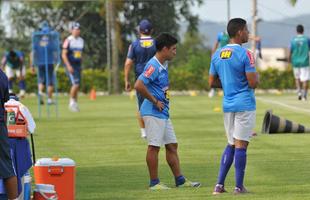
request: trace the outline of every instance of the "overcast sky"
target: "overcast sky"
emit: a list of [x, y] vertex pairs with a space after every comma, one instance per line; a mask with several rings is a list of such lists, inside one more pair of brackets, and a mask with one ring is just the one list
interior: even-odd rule
[[[265, 21], [271, 21], [278, 20], [289, 17], [293, 17], [305, 14], [310, 14], [310, 0], [299, 0], [293, 8], [289, 2], [289, 0], [257, 0], [258, 16]], [[199, 14], [201, 20], [205, 20], [217, 22], [226, 22], [227, 18], [227, 0], [203, 0], [204, 2], [202, 6], [192, 8], [193, 13]], [[252, 0], [230, 0], [230, 14], [231, 18], [240, 17], [249, 20], [251, 19], [252, 5]]]

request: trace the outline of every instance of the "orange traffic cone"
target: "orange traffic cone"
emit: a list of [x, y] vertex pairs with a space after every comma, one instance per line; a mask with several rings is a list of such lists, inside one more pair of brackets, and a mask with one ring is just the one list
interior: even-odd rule
[[96, 100], [96, 91], [93, 87], [90, 92], [90, 100]]

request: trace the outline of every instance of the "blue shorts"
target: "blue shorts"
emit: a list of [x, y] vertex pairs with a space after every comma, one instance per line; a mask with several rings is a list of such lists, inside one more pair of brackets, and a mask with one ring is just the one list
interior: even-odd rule
[[72, 74], [67, 71], [67, 74], [69, 78], [72, 85], [80, 85], [81, 81], [81, 65], [79, 64], [71, 64], [71, 66], [72, 66], [74, 70], [73, 74]]
[[1, 179], [5, 179], [14, 176], [16, 176], [11, 155], [11, 150], [10, 145], [8, 140], [8, 136], [7, 129], [4, 123], [5, 122], [0, 122], [0, 177]]
[[[53, 73], [54, 69], [53, 64], [49, 64], [48, 67], [48, 76], [46, 76], [46, 66], [44, 65], [40, 65], [38, 66], [39, 78], [39, 83], [42, 84], [46, 85], [47, 80], [48, 81], [48, 85], [50, 86], [54, 85], [54, 80]], [[48, 77], [48, 80], [45, 78]]]

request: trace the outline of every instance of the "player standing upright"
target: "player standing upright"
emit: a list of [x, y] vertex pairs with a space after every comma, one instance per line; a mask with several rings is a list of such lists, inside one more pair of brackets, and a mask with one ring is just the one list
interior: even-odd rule
[[298, 25], [296, 28], [297, 34], [291, 41], [290, 47], [289, 60], [292, 64], [294, 74], [295, 82], [299, 101], [300, 100], [306, 100], [307, 98], [308, 82], [310, 78], [309, 56], [310, 44], [310, 39], [303, 34], [304, 33], [304, 29], [302, 25]]
[[[135, 65], [135, 81], [143, 71], [146, 63], [155, 55], [156, 49], [153, 38], [151, 36], [153, 30], [152, 25], [148, 20], [144, 19], [139, 24], [139, 28], [140, 38], [135, 41], [130, 45], [124, 67], [125, 88], [126, 92], [131, 90], [129, 75], [130, 71], [133, 65]], [[145, 138], [146, 134], [145, 133], [145, 126], [139, 111], [144, 99], [138, 92], [136, 92], [138, 107], [137, 117], [139, 122], [139, 125], [141, 129], [141, 138]]]
[[[224, 31], [220, 32], [219, 32], [217, 36], [217, 40], [212, 50], [212, 54], [214, 54], [217, 49], [220, 48], [221, 48], [228, 44], [230, 39], [228, 34]], [[211, 88], [208, 94], [208, 95], [211, 99], [215, 94], [215, 88]]]
[[254, 90], [258, 84], [258, 74], [256, 73], [254, 57], [250, 51], [242, 47], [242, 43], [247, 43], [249, 32], [247, 28], [246, 21], [240, 18], [236, 18], [230, 20], [227, 26], [228, 33], [231, 39], [229, 44], [220, 49], [218, 49], [212, 57], [209, 75], [209, 85], [215, 87], [222, 86], [224, 94], [223, 100], [224, 122], [228, 144], [226, 147], [222, 156], [218, 178], [213, 194], [219, 194], [225, 192], [224, 185], [226, 176], [234, 160], [235, 163], [235, 176], [236, 186], [234, 192], [235, 194], [246, 193], [247, 191], [243, 185], [247, 157], [246, 153], [248, 144], [255, 124], [256, 112], [256, 104]]
[[145, 124], [148, 146], [146, 158], [150, 177], [150, 190], [164, 190], [169, 188], [160, 182], [158, 175], [158, 156], [161, 145], [165, 145], [167, 162], [173, 173], [175, 180], [176, 187], [200, 187], [200, 182], [192, 182], [188, 180], [182, 175], [178, 153], [177, 151], [178, 145], [173, 126], [169, 116], [169, 102], [170, 98], [169, 93], [168, 62], [174, 58], [176, 54], [176, 49], [177, 39], [168, 33], [161, 33], [156, 39], [156, 48], [157, 50], [155, 56], [148, 61], [143, 72], [138, 78], [135, 84], [135, 88], [145, 99], [142, 104], [140, 111]]
[[77, 102], [79, 89], [81, 80], [82, 60], [82, 52], [84, 48], [84, 41], [80, 36], [80, 24], [76, 22], [72, 25], [71, 35], [65, 39], [63, 45], [62, 58], [66, 66], [67, 72], [68, 75], [72, 85], [70, 91], [70, 96], [69, 109], [73, 112], [79, 112], [79, 107]]

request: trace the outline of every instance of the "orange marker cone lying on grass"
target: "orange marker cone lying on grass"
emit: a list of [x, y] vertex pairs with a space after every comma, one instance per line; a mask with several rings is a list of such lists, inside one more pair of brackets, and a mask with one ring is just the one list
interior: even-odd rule
[[93, 87], [90, 92], [90, 100], [96, 100], [96, 91]]

